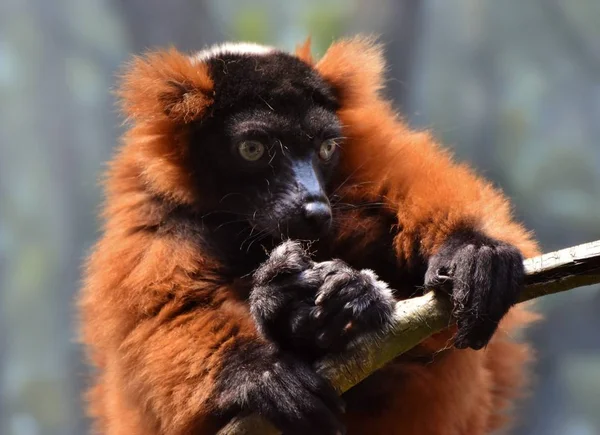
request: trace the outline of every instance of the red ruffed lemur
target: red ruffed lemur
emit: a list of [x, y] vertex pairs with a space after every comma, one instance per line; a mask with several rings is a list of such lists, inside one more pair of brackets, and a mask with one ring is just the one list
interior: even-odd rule
[[[528, 346], [514, 341], [512, 335], [530, 319], [526, 310], [514, 306], [523, 283], [523, 257], [539, 253], [529, 233], [512, 220], [510, 206], [503, 194], [441, 148], [429, 133], [410, 130], [381, 93], [384, 80], [381, 47], [369, 39], [355, 38], [334, 43], [319, 61], [313, 60], [307, 43], [292, 54], [253, 44], [223, 44], [189, 56], [174, 50], [153, 52], [132, 61], [124, 75], [119, 93], [130, 127], [107, 173], [104, 231], [89, 260], [80, 301], [83, 340], [96, 371], [88, 399], [97, 432], [110, 435], [143, 435], [214, 434], [235, 415], [258, 412], [286, 434], [487, 434], [503, 425], [513, 399], [518, 396], [526, 379], [524, 368], [531, 355]], [[387, 327], [395, 302], [439, 285], [451, 294], [457, 326], [433, 336], [340, 397], [314, 369], [315, 362]]]

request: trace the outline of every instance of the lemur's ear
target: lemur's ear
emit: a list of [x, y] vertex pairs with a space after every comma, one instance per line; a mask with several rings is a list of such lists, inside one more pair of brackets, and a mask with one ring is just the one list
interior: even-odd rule
[[183, 54], [174, 49], [164, 51], [151, 52], [133, 59], [125, 70], [118, 93], [125, 115], [133, 119], [148, 120], [166, 119], [180, 123], [188, 123], [202, 117], [212, 102], [213, 90], [213, 82], [209, 75], [207, 66], [192, 57]]
[[365, 104], [368, 100], [378, 97], [379, 91], [384, 87], [384, 79], [385, 63], [382, 46], [372, 37], [359, 36], [349, 39], [343, 39], [332, 44], [324, 55], [315, 66], [316, 70], [338, 90], [343, 105]]
[[303, 43], [296, 46], [295, 55], [303, 61], [310, 65], [314, 65], [314, 60], [311, 53], [311, 37], [309, 36]]

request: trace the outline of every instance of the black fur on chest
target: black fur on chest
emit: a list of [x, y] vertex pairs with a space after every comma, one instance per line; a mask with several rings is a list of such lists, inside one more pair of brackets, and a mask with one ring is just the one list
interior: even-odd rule
[[[394, 239], [402, 229], [399, 226], [396, 216], [382, 204], [376, 203], [358, 203], [352, 205], [352, 212], [350, 216], [346, 216], [344, 211], [339, 212], [334, 219], [338, 220], [334, 226], [333, 232], [329, 236], [313, 245], [316, 252], [316, 261], [325, 261], [335, 257], [341, 259], [356, 269], [371, 269], [394, 290], [397, 298], [402, 299], [412, 296], [417, 288], [423, 285], [427, 262], [418, 255], [413, 256], [415, 260], [410, 266], [399, 261], [394, 247]], [[366, 221], [369, 225], [361, 225]]]

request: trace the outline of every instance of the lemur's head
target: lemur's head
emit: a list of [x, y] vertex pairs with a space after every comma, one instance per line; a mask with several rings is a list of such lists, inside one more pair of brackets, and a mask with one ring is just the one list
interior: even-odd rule
[[344, 147], [343, 130], [338, 114], [344, 100], [352, 99], [356, 91], [348, 82], [362, 82], [352, 62], [358, 51], [369, 52], [378, 75], [381, 65], [378, 48], [363, 40], [342, 42], [332, 46], [322, 61], [314, 66], [306, 43], [293, 55], [270, 47], [244, 43], [218, 45], [190, 56], [184, 55], [174, 50], [152, 53], [135, 60], [126, 73], [120, 92], [125, 112], [133, 123], [126, 146], [137, 149], [138, 164], [147, 187], [154, 196], [195, 209], [205, 216], [213, 215], [232, 222], [245, 222], [257, 232], [278, 238], [287, 237], [315, 240], [330, 228], [332, 217], [330, 198], [333, 180], [338, 170]]

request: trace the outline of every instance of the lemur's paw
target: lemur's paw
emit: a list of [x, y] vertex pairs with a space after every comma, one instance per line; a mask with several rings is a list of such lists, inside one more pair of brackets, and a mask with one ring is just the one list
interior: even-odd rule
[[255, 285], [250, 297], [251, 312], [262, 334], [276, 343], [280, 348], [293, 351], [309, 359], [320, 356], [330, 351], [339, 351], [360, 333], [378, 331], [388, 324], [393, 312], [394, 301], [391, 290], [369, 270], [358, 271], [338, 259], [315, 264], [298, 242], [285, 242], [274, 250], [269, 258], [254, 274]]
[[287, 435], [341, 435], [346, 432], [340, 417], [344, 411], [344, 403], [328, 382], [314, 371], [308, 364], [265, 344], [247, 343], [245, 347], [226, 359], [226, 365], [217, 377], [215, 386], [217, 394], [216, 407], [225, 414], [230, 415], [256, 413], [266, 418]]
[[488, 343], [496, 330], [500, 320], [517, 301], [524, 282], [524, 271], [522, 255], [516, 247], [487, 237], [476, 232], [465, 231], [456, 233], [442, 247], [439, 252], [430, 259], [425, 279], [425, 286], [430, 287], [442, 286], [450, 289], [454, 307], [453, 314], [457, 321], [458, 332], [455, 338], [455, 347], [462, 348], [480, 349]]
[[325, 348], [338, 348], [342, 347], [359, 333], [366, 332], [379, 331], [389, 324], [393, 314], [395, 301], [392, 292], [385, 282], [379, 280], [373, 271], [366, 269], [358, 271], [340, 260], [333, 260], [315, 264], [314, 269], [320, 272], [322, 283], [317, 293], [315, 301], [316, 308], [311, 312], [316, 330], [316, 342], [318, 346]]
[[320, 276], [312, 270], [315, 263], [310, 258], [300, 243], [291, 241], [286, 241], [274, 249], [267, 260], [258, 268], [254, 275], [254, 285], [250, 297], [250, 305], [251, 313], [261, 334], [270, 339], [280, 347], [287, 350], [310, 351], [310, 332], [311, 328], [308, 322], [310, 314], [313, 309], [316, 292], [320, 284]]

